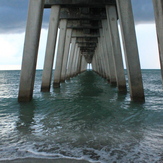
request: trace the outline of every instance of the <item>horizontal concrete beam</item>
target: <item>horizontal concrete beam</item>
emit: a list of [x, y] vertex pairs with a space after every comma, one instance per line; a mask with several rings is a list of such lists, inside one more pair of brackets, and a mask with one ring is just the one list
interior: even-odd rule
[[81, 21], [77, 20], [69, 20], [67, 26], [67, 28], [76, 29], [80, 29], [78, 30], [85, 29], [98, 29], [102, 28], [102, 26], [101, 21], [89, 21], [85, 23], [85, 21], [79, 20]]
[[94, 54], [95, 53], [89, 53], [89, 52], [81, 55], [85, 56], [85, 58], [92, 58]]
[[93, 58], [94, 53], [89, 53], [85, 55], [84, 53], [84, 55], [85, 59], [87, 63], [91, 63]]
[[83, 43], [78, 43], [78, 46], [82, 46], [85, 47], [83, 46], [89, 47], [93, 46], [94, 47], [98, 44], [94, 43], [91, 43], [87, 42], [89, 43], [85, 43], [81, 42]]
[[67, 26], [67, 28], [72, 29], [99, 29], [103, 27], [99, 26]]
[[98, 43], [98, 38], [77, 38], [76, 42], [79, 43], [83, 42], [84, 43]]
[[76, 37], [77, 38], [95, 38], [100, 37], [99, 32], [96, 31], [96, 32], [91, 31], [90, 33], [84, 33], [84, 30], [73, 30], [72, 34], [72, 38]]
[[87, 44], [88, 43], [97, 45], [98, 42], [89, 41], [85, 42], [76, 41], [76, 43], [81, 44]]
[[81, 51], [82, 53], [82, 55], [94, 55], [94, 51]]
[[95, 46], [85, 46], [79, 45], [78, 47], [86, 49], [92, 48], [93, 50], [97, 47]]
[[105, 8], [101, 8], [98, 10], [86, 8], [83, 8], [86, 10], [82, 10], [82, 8], [62, 8], [60, 14], [60, 19], [76, 20], [99, 20], [108, 18], [106, 16], [106, 12]]
[[116, 4], [115, 0], [106, 0], [108, 1], [104, 0], [45, 0], [45, 4], [44, 6], [45, 8], [49, 8], [53, 5], [60, 5], [66, 7], [72, 6], [73, 4], [73, 6], [88, 7], [88, 6], [91, 7], [104, 7], [106, 5], [116, 5]]
[[90, 52], [88, 51], [94, 52], [95, 48], [96, 47], [81, 47], [80, 50], [84, 52]]
[[82, 48], [80, 49], [84, 48], [82, 49], [88, 49], [92, 48], [94, 50], [96, 47], [96, 45], [91, 45], [87, 46], [83, 45], [78, 45], [78, 47]]
[[102, 27], [102, 25], [101, 21], [95, 20], [69, 20], [67, 26], [87, 26], [85, 27], [90, 26], [97, 26]]
[[72, 37], [73, 38], [96, 38], [100, 37], [100, 35], [96, 35], [88, 34], [82, 35], [84, 34], [78, 35], [73, 34]]
[[86, 17], [86, 15], [82, 15], [78, 16], [78, 15], [71, 16], [67, 15], [63, 15], [63, 17], [61, 14], [60, 19], [76, 20], [102, 20], [108, 18], [105, 16], [96, 15], [98, 16], [87, 15]]
[[94, 53], [94, 49], [86, 49], [82, 48], [80, 49], [82, 53]]

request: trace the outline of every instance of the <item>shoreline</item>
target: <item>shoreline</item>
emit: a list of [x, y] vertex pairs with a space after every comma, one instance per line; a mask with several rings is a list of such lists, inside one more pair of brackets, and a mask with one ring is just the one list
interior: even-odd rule
[[84, 160], [69, 159], [65, 158], [54, 159], [38, 158], [19, 158], [21, 159], [7, 160], [0, 160], [0, 163], [91, 163], [91, 162]]

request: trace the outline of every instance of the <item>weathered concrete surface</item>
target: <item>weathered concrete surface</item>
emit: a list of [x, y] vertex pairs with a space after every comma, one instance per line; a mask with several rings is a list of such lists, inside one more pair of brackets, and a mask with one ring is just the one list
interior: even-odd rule
[[119, 16], [121, 29], [123, 42], [124, 44], [125, 55], [127, 67], [128, 77], [129, 81], [130, 95], [132, 100], [135, 101], [145, 101], [144, 94], [141, 71], [140, 67], [140, 63], [139, 59], [137, 43], [136, 38], [134, 21], [133, 16], [132, 8], [131, 4], [131, 0], [126, 0], [124, 1], [120, 0], [116, 0], [117, 3], [118, 13]]
[[44, 0], [30, 0], [28, 16], [26, 30], [25, 41], [23, 53], [23, 57], [22, 64], [20, 81], [19, 90], [18, 101], [29, 101], [32, 99], [34, 83], [36, 66], [38, 50], [40, 34], [42, 21], [43, 12]]
[[103, 61], [102, 66], [104, 70], [104, 78], [107, 78], [105, 79], [110, 80], [110, 72], [109, 63], [109, 59], [107, 53], [108, 55], [107, 49], [105, 37], [102, 29], [100, 29], [100, 35], [101, 35], [99, 43], [101, 47], [101, 52], [99, 54], [101, 55], [102, 61], [101, 59], [102, 63]]
[[60, 87], [61, 75], [62, 67], [63, 59], [64, 51], [65, 43], [66, 33], [67, 25], [67, 21], [66, 19], [62, 19], [61, 21], [60, 19], [60, 34], [58, 44], [58, 48], [56, 60], [56, 64], [54, 74], [54, 78], [53, 87], [55, 88]]
[[76, 38], [72, 38], [71, 43], [71, 48], [69, 56], [68, 66], [66, 75], [66, 79], [70, 79], [72, 66], [74, 54], [76, 41]]
[[77, 38], [76, 42], [79, 43], [98, 43], [98, 38], [94, 37], [96, 38]]
[[86, 71], [87, 67], [87, 63], [84, 56], [82, 55], [81, 68], [81, 72], [82, 72]]
[[[25, 43], [20, 86], [19, 95], [19, 100], [26, 99], [30, 100], [32, 98], [36, 65], [38, 46], [41, 27], [43, 8], [51, 8], [51, 13], [48, 37], [42, 80], [41, 91], [50, 91], [50, 85], [52, 76], [52, 72], [57, 33], [58, 25], [60, 19], [60, 33], [54, 78], [53, 87], [59, 87], [61, 81], [74, 76], [87, 69], [87, 64], [92, 63], [94, 70], [100, 75], [108, 80], [112, 84], [116, 84], [119, 90], [126, 90], [125, 78], [118, 31], [117, 20], [119, 16], [123, 39], [128, 73], [128, 74], [131, 99], [135, 101], [144, 101], [144, 94], [137, 45], [131, 4], [131, 0], [75, 0], [44, 0], [46, 1], [36, 0], [29, 0], [33, 7], [30, 5], [29, 12], [30, 18], [27, 23], [28, 26], [26, 35], [27, 35]], [[163, 1], [159, 0], [155, 2], [156, 20], [158, 27], [159, 43], [163, 37], [160, 33], [163, 27], [159, 23], [163, 21], [159, 19], [163, 16], [161, 7]], [[65, 31], [72, 31], [67, 33], [67, 36]], [[162, 57], [160, 54], [160, 56], [162, 65]], [[156, 13], [158, 9], [160, 12]], [[118, 10], [118, 16], [116, 15]], [[161, 47], [159, 51], [162, 51]]]
[[79, 55], [77, 68], [77, 74], [79, 74], [81, 69], [81, 65], [82, 57], [80, 49], [79, 50]]
[[102, 47], [102, 42], [100, 37], [98, 43], [99, 41], [98, 46], [99, 44], [98, 49], [99, 50], [95, 52], [97, 52], [96, 56], [97, 54], [97, 58], [99, 66], [99, 73], [102, 77], [106, 78], [106, 71], [104, 62], [103, 58], [104, 60], [104, 51]]
[[107, 52], [107, 57], [106, 59], [108, 60], [109, 76], [109, 81], [111, 85], [116, 85], [117, 81], [116, 83], [115, 67], [113, 59], [113, 50], [111, 36], [110, 31], [108, 27], [107, 20], [103, 20], [102, 22], [104, 23], [102, 23], [103, 27], [103, 34], [105, 41], [104, 43], [106, 44]]
[[72, 66], [70, 74], [71, 76], [69, 77], [74, 77], [75, 75], [74, 76], [76, 66], [76, 62], [78, 53], [78, 43], [75, 44], [75, 49], [73, 57]]
[[[77, 50], [76, 54], [77, 52], [76, 59], [74, 69], [73, 77], [74, 76], [78, 75], [78, 74], [77, 70], [78, 71], [79, 58], [80, 52], [80, 47], [78, 45]], [[78, 43], [77, 42], [77, 44], [78, 44]]]
[[156, 27], [157, 33], [158, 45], [159, 49], [160, 63], [161, 69], [162, 81], [163, 79], [163, 1], [161, 0], [153, 0], [154, 11], [155, 17]]
[[89, 7], [87, 6], [94, 7], [102, 7], [106, 5], [106, 4], [110, 5], [108, 4], [115, 4], [115, 0], [95, 0], [97, 1], [93, 0], [45, 0], [45, 7], [48, 8], [52, 6], [50, 5], [61, 5], [66, 7], [70, 6], [74, 5], [72, 6], [76, 6]]
[[46, 48], [46, 52], [43, 71], [42, 78], [42, 80], [41, 91], [46, 92], [50, 91], [50, 87], [52, 75], [53, 64], [55, 51], [56, 42], [58, 27], [59, 23], [59, 19], [60, 7], [61, 6], [55, 5], [51, 7], [50, 23], [49, 25], [48, 36]]
[[107, 24], [110, 31], [111, 40], [113, 52], [113, 60], [115, 71], [116, 79], [116, 83], [119, 90], [119, 91], [123, 91], [126, 92], [126, 84], [124, 70], [122, 55], [120, 43], [120, 41], [118, 29], [117, 18], [117, 14], [115, 6], [106, 6], [107, 18]]
[[67, 29], [66, 35], [66, 39], [65, 43], [64, 52], [63, 62], [61, 76], [61, 82], [64, 82], [66, 78], [66, 74], [68, 61], [69, 52], [70, 46], [71, 41], [72, 29]]
[[69, 20], [67, 26], [67, 28], [78, 29], [97, 29], [102, 28], [101, 22], [99, 21], [92, 21], [92, 20], [87, 22], [86, 24], [85, 21], [81, 20]]

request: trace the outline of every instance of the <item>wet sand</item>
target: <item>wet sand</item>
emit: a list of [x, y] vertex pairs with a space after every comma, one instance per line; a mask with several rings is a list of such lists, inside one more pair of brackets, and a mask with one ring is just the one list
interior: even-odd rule
[[83, 160], [68, 159], [63, 159], [65, 158], [61, 159], [51, 159], [37, 158], [25, 158], [27, 159], [22, 159], [8, 160], [0, 161], [0, 163], [91, 163], [91, 162]]

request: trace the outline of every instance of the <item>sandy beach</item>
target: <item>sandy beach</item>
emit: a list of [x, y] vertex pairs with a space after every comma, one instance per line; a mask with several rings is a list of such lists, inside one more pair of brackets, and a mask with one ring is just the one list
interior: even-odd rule
[[37, 158], [25, 158], [27, 159], [22, 159], [8, 160], [0, 161], [0, 163], [91, 163], [88, 161], [82, 160], [68, 159], [63, 159], [65, 158], [61, 159], [51, 159]]

